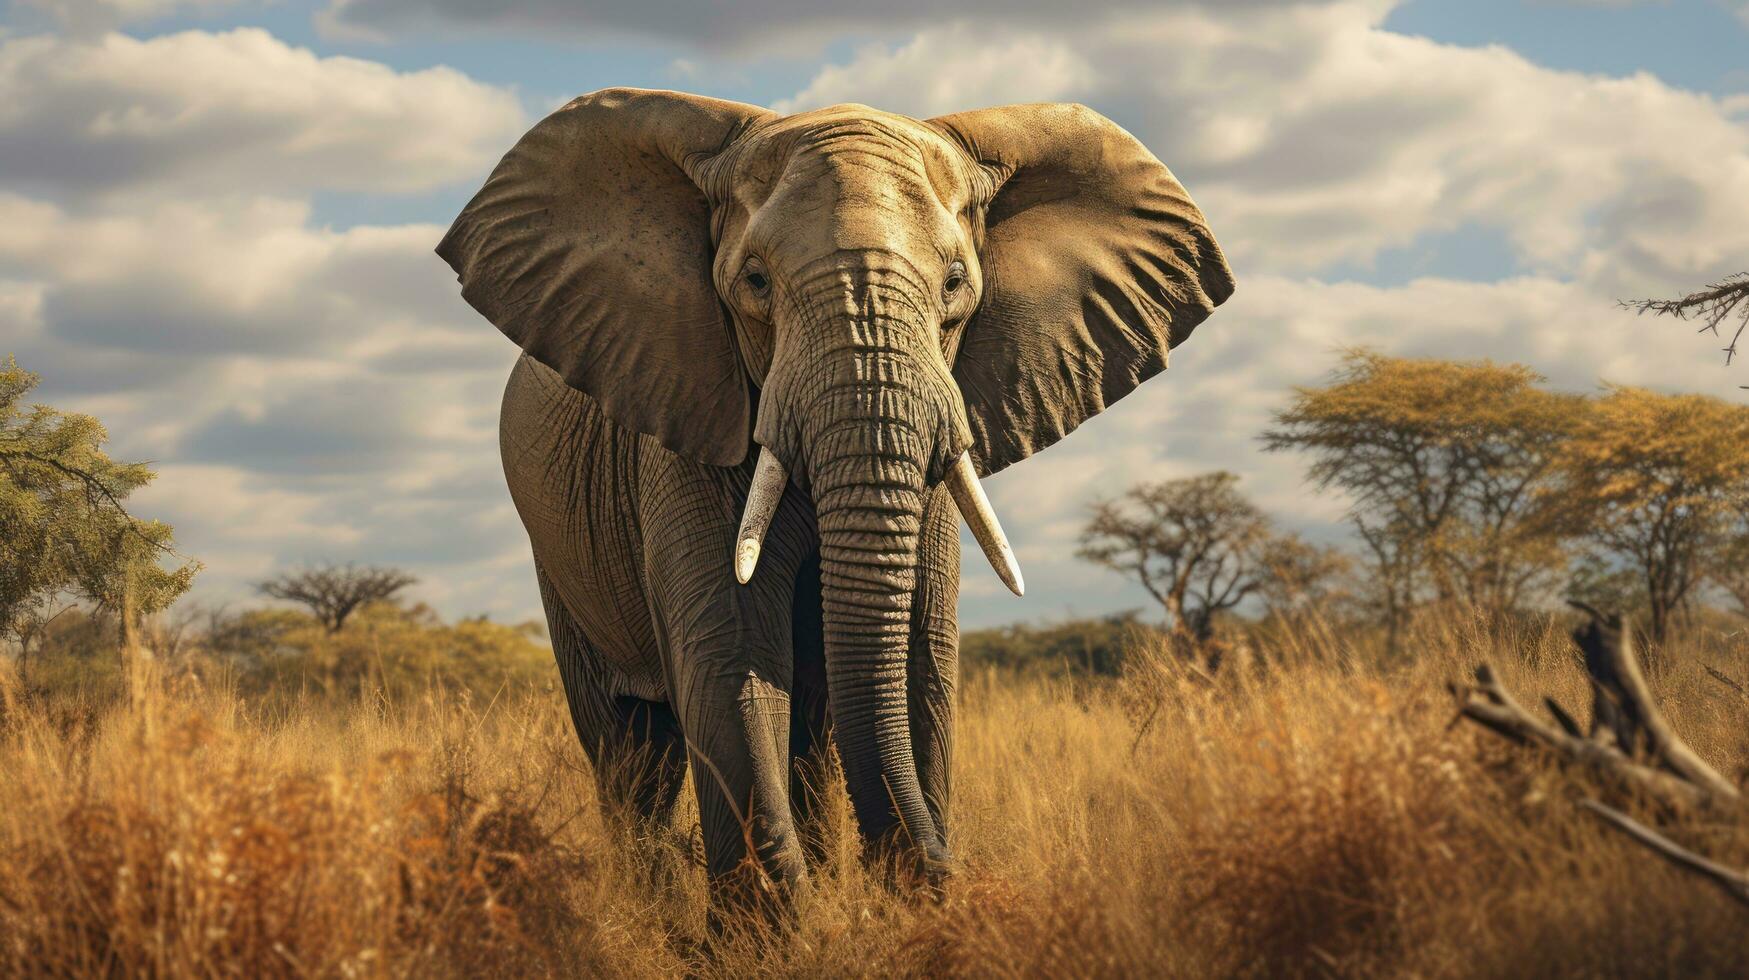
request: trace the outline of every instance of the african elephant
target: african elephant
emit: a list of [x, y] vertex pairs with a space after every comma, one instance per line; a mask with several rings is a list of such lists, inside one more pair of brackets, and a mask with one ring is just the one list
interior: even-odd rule
[[831, 731], [866, 851], [933, 880], [950, 866], [947, 826], [958, 633], [959, 514], [1011, 589], [1021, 592], [1020, 571], [977, 481], [1053, 443], [1166, 366], [1168, 352], [1233, 292], [1231, 272], [1201, 213], [1169, 171], [1124, 129], [1078, 104], [1017, 105], [919, 120], [851, 104], [785, 116], [758, 107], [672, 92], [614, 89], [582, 96], [542, 120], [508, 152], [438, 245], [469, 303], [523, 349], [503, 397], [500, 438], [506, 480], [528, 534], [570, 712], [610, 805], [660, 820], [670, 815], [689, 764], [715, 893], [731, 892], [738, 868], [791, 888], [805, 882], [810, 780]]

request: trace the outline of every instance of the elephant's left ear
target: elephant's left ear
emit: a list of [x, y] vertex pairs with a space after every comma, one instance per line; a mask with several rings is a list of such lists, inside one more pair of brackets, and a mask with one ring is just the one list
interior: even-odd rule
[[993, 473], [1052, 444], [1165, 367], [1169, 348], [1178, 344], [1234, 290], [1233, 276], [1200, 210], [1171, 172], [1129, 133], [1093, 110], [1072, 104], [1035, 104], [971, 111], [930, 120], [995, 177], [998, 187], [986, 210], [982, 261], [985, 293], [967, 329], [954, 367], [974, 437], [973, 456], [981, 474]]
[[712, 278], [712, 208], [697, 178], [738, 136], [773, 114], [761, 108], [674, 92], [610, 88], [578, 98], [542, 120], [509, 151], [455, 221], [436, 251], [458, 274], [464, 298], [534, 359], [557, 372], [569, 385], [590, 395], [614, 421], [688, 458], [726, 467], [743, 461], [750, 441], [748, 384]]

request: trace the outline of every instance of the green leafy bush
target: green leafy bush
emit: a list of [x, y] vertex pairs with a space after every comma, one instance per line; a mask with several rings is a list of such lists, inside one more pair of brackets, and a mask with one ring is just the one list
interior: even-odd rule
[[1052, 624], [1021, 624], [962, 632], [960, 652], [962, 663], [971, 668], [991, 668], [1049, 675], [1071, 674], [1114, 677], [1122, 672], [1125, 653], [1137, 633], [1156, 633], [1157, 629], [1139, 620], [1139, 612], [1132, 610], [1097, 618], [1070, 620]]

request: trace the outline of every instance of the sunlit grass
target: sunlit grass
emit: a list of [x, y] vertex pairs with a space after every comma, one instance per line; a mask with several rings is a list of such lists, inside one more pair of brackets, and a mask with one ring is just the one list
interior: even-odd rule
[[[1732, 976], [1749, 972], [1749, 917], [1698, 882], [1669, 869], [1570, 805], [1585, 786], [1466, 725], [1452, 726], [1455, 702], [1444, 686], [1486, 655], [1519, 692], [1589, 702], [1561, 631], [1528, 627], [1506, 635], [1462, 623], [1424, 627], [1401, 666], [1377, 666], [1315, 628], [1262, 649], [1267, 666], [1236, 656], [1209, 682], [1152, 647], [1134, 652], [1120, 682], [975, 673], [963, 682], [951, 838], [963, 868], [940, 903], [894, 895], [860, 870], [843, 801], [830, 814], [832, 853], [789, 931], [710, 937], [689, 822], [639, 838], [598, 814], [590, 775], [556, 690], [526, 686], [471, 698], [434, 687], [425, 696], [259, 701], [176, 678], [151, 685], [138, 703], [69, 704], [8, 689], [0, 729], [0, 975], [783, 975]], [[1749, 763], [1748, 705], [1702, 666], [1749, 680], [1749, 651], [1720, 640], [1671, 652], [1654, 676], [1661, 700], [1689, 743], [1734, 777]], [[1749, 828], [1689, 823], [1672, 832], [1719, 859], [1749, 866]]]

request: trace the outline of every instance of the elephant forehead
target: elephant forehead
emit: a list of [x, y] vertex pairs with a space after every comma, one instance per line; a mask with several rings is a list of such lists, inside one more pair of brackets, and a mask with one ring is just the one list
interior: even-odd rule
[[954, 215], [937, 200], [925, 175], [912, 171], [887, 172], [848, 156], [817, 166], [796, 166], [754, 216], [749, 228], [749, 245], [783, 265], [792, 267], [827, 253], [897, 253], [918, 262], [925, 255], [956, 250]]
[[790, 154], [781, 175], [767, 188], [763, 199], [747, 208], [746, 247], [791, 269], [832, 251], [893, 252], [909, 255], [913, 262], [938, 252], [957, 252], [962, 248], [956, 220], [964, 205], [945, 203], [932, 175], [916, 154], [866, 141], [841, 141], [828, 148]]
[[821, 191], [875, 193], [895, 183], [910, 184], [904, 190], [913, 194], [922, 189], [952, 212], [965, 207], [972, 189], [961, 153], [931, 127], [915, 119], [854, 104], [845, 104], [784, 117], [762, 124], [747, 142], [737, 178], [762, 201], [784, 185], [821, 185]]
[[792, 140], [802, 145], [811, 145], [842, 138], [869, 138], [915, 146], [934, 135], [927, 126], [910, 117], [881, 111], [860, 104], [841, 104], [782, 117], [762, 123], [761, 130], [775, 138]]

